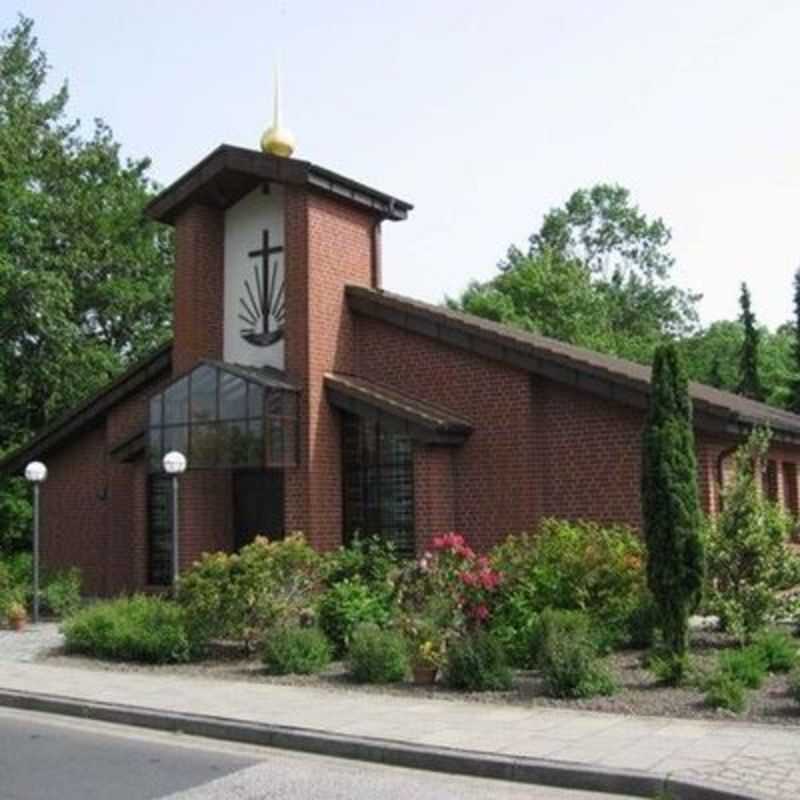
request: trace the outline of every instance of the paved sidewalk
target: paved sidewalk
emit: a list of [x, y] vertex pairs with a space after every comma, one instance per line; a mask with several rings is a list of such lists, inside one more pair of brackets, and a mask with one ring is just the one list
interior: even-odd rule
[[63, 637], [59, 631], [59, 624], [43, 622], [36, 625], [28, 625], [23, 632], [17, 632], [5, 629], [0, 629], [0, 662], [33, 662], [49, 651], [57, 649], [63, 646]]
[[0, 660], [0, 689], [34, 692], [78, 699], [260, 723], [301, 727], [322, 731], [513, 756], [524, 756], [651, 772], [657, 775], [694, 779], [747, 790], [760, 797], [790, 800], [800, 797], [800, 728], [758, 725], [737, 722], [638, 717], [592, 712], [462, 702], [429, 698], [410, 699], [389, 695], [170, 676], [90, 671], [77, 668]]

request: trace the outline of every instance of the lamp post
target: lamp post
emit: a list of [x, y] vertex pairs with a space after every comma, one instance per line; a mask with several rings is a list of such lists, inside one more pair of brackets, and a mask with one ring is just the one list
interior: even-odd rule
[[172, 478], [173, 512], [172, 539], [172, 545], [173, 587], [177, 586], [179, 571], [179, 544], [178, 540], [179, 518], [179, 477], [186, 471], [187, 465], [186, 457], [180, 451], [170, 451], [164, 457], [162, 461], [164, 472]]
[[39, 608], [40, 604], [39, 589], [40, 510], [39, 497], [41, 484], [47, 479], [47, 468], [43, 463], [35, 461], [29, 463], [25, 469], [25, 478], [33, 485], [33, 525], [34, 529], [33, 534], [33, 624], [39, 623]]

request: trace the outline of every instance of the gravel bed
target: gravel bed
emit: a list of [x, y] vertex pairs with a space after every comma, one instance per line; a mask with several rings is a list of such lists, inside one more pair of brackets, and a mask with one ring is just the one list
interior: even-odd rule
[[[501, 704], [544, 706], [637, 715], [732, 720], [800, 726], [800, 705], [789, 695], [787, 675], [769, 675], [761, 689], [748, 692], [749, 701], [748, 710], [740, 715], [705, 707], [702, 691], [693, 687], [669, 687], [659, 684], [653, 674], [643, 667], [645, 651], [628, 650], [611, 654], [608, 664], [620, 688], [613, 696], [578, 700], [564, 700], [547, 697], [541, 677], [536, 672], [519, 671], [515, 673], [514, 688], [507, 692], [467, 693], [452, 691], [438, 684], [433, 687], [419, 687], [409, 683], [389, 685], [357, 685], [348, 677], [343, 662], [334, 662], [321, 674], [310, 676], [267, 676], [257, 658], [244, 658], [240, 650], [222, 648], [206, 661], [189, 664], [156, 666], [122, 662], [108, 662], [56, 651], [42, 656], [40, 660], [52, 665], [101, 671], [175, 675], [202, 679], [244, 681], [314, 688], [337, 692], [380, 693], [402, 696]], [[732, 642], [721, 634], [701, 633], [695, 635], [692, 647], [693, 665], [698, 672], [711, 672], [721, 650], [732, 646]]]

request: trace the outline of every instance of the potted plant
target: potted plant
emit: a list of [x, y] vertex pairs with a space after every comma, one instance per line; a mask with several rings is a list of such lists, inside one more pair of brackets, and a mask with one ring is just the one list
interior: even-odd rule
[[22, 631], [25, 627], [27, 620], [27, 613], [23, 604], [15, 601], [9, 605], [6, 616], [9, 624], [12, 629], [16, 631]]
[[444, 662], [446, 647], [446, 629], [439, 625], [434, 617], [418, 614], [410, 614], [403, 620], [403, 626], [410, 648], [411, 665], [414, 683], [418, 685], [433, 685]]

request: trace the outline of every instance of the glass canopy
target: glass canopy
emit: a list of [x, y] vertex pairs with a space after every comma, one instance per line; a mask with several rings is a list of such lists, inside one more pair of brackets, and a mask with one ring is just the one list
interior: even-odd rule
[[213, 362], [203, 362], [191, 372], [174, 382], [150, 400], [148, 442], [150, 471], [160, 472], [163, 456], [172, 449], [186, 454], [189, 469], [233, 468], [254, 467], [259, 468], [292, 466], [297, 464], [297, 392], [290, 384], [266, 371]]

